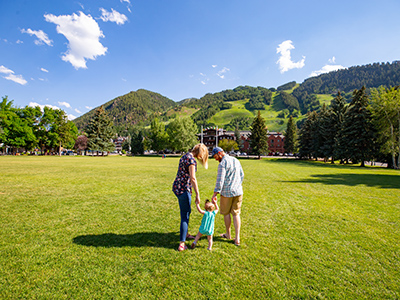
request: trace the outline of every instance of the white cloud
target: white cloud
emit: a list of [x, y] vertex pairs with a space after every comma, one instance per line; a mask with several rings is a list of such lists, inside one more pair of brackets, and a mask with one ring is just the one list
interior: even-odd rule
[[7, 68], [2, 65], [0, 67], [0, 73], [7, 74], [12, 74], [15, 73], [11, 70]]
[[226, 78], [225, 77], [225, 76], [224, 74], [229, 71], [230, 71], [230, 69], [226, 67], [225, 67], [216, 74], [222, 79]]
[[130, 4], [130, 0], [119, 0], [122, 2], [120, 3], [127, 2], [129, 4]]
[[22, 44], [24, 42], [20, 40], [17, 40], [16, 43], [18, 44]]
[[27, 82], [23, 77], [22, 75], [15, 75], [13, 71], [7, 68], [2, 65], [0, 67], [0, 73], [7, 74], [7, 76], [4, 76], [5, 79], [13, 81], [22, 85], [28, 84], [27, 83]]
[[216, 68], [218, 66], [216, 65], [212, 65], [213, 68]]
[[50, 72], [46, 69], [42, 68], [40, 70], [47, 73]]
[[334, 55], [332, 58], [332, 59], [327, 60], [331, 63], [335, 63], [336, 59]]
[[22, 33], [26, 33], [32, 36], [35, 35], [37, 38], [37, 40], [35, 40], [35, 44], [38, 45], [43, 45], [44, 43], [48, 45], [48, 46], [52, 46], [52, 42], [54, 42], [48, 38], [48, 35], [41, 30], [36, 31], [29, 28], [26, 30], [27, 29], [22, 29], [21, 31]]
[[79, 114], [83, 113], [77, 109], [74, 109], [75, 112]]
[[336, 71], [340, 69], [344, 69], [346, 68], [340, 65], [326, 65], [322, 67], [322, 69], [315, 71], [313, 71], [310, 75], [310, 77], [312, 77], [320, 75], [324, 73], [327, 73], [332, 71]]
[[30, 107], [35, 107], [39, 106], [42, 111], [44, 110], [44, 107], [48, 107], [54, 109], [60, 109], [59, 107], [47, 104], [46, 105], [42, 105], [38, 103], [34, 102], [31, 102], [27, 105]]
[[87, 106], [84, 107], [89, 110], [93, 109], [93, 107]]
[[97, 22], [89, 15], [79, 12], [79, 15], [74, 13], [71, 15], [63, 15], [57, 16], [50, 14], [46, 14], [45, 17], [46, 21], [57, 25], [57, 32], [64, 35], [69, 42], [68, 46], [68, 50], [62, 57], [63, 61], [70, 62], [76, 69], [83, 68], [87, 68], [86, 63], [87, 59], [95, 60], [98, 56], [105, 55], [107, 48], [102, 45], [99, 41], [100, 38], [104, 36]]
[[118, 12], [111, 8], [111, 12], [109, 12], [106, 10], [102, 8], [100, 8], [101, 12], [102, 12], [102, 16], [100, 17], [104, 22], [108, 22], [108, 21], [117, 23], [119, 25], [123, 25], [128, 19], [125, 15]]
[[76, 116], [72, 115], [73, 114], [68, 114], [67, 118], [68, 116], [68, 120], [72, 121], [72, 120], [76, 119]]
[[22, 75], [17, 75], [11, 74], [9, 75], [4, 77], [5, 79], [13, 81], [22, 85], [25, 85], [27, 82], [23, 77]]
[[65, 102], [59, 102], [57, 103], [61, 106], [64, 106], [68, 108], [71, 108], [71, 105], [69, 103]]
[[205, 81], [201, 81], [202, 84], [205, 85], [206, 85], [206, 82]]
[[280, 44], [277, 49], [277, 53], [278, 53], [282, 54], [277, 62], [279, 65], [280, 72], [283, 73], [291, 69], [298, 68], [303, 68], [305, 64], [305, 56], [303, 56], [302, 60], [298, 62], [293, 62], [291, 58], [291, 50], [296, 49], [293, 45], [291, 40], [287, 40]]

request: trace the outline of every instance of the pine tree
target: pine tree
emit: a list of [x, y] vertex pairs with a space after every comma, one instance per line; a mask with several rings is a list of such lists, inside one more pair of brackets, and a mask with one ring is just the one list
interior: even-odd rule
[[134, 155], [138, 154], [141, 155], [144, 153], [144, 139], [143, 135], [142, 130], [138, 130], [135, 132], [133, 132], [131, 139], [131, 153]]
[[286, 153], [293, 153], [297, 152], [297, 129], [292, 116], [291, 115], [288, 121], [285, 136], [285, 146], [284, 146]]
[[113, 125], [112, 121], [109, 117], [105, 111], [103, 105], [96, 110], [94, 117], [90, 120], [87, 128], [88, 140], [88, 149], [96, 151], [105, 152], [103, 151], [110, 152], [116, 148], [112, 141], [113, 135]]
[[267, 131], [265, 123], [265, 121], [261, 116], [260, 111], [258, 111], [258, 114], [253, 121], [252, 125], [251, 126], [250, 143], [251, 151], [258, 156], [259, 159], [263, 153], [267, 153], [268, 151], [268, 138]]
[[361, 162], [361, 167], [364, 167], [364, 161], [371, 159], [373, 156], [376, 144], [375, 143], [375, 131], [372, 122], [372, 117], [370, 112], [367, 108], [368, 102], [368, 98], [365, 92], [365, 87], [363, 87], [359, 90], [354, 90], [352, 101], [349, 106], [344, 119], [338, 140], [339, 148], [338, 152], [341, 159], [349, 159], [354, 163]]
[[307, 114], [307, 118], [300, 130], [299, 133], [299, 156], [300, 158], [304, 158], [311, 159], [313, 156], [313, 129], [315, 125], [317, 118], [317, 113], [314, 111]]
[[347, 107], [346, 103], [340, 92], [338, 92], [337, 96], [331, 101], [331, 105], [329, 111], [329, 120], [327, 120], [327, 127], [325, 133], [328, 137], [326, 142], [327, 144], [327, 151], [325, 152], [327, 156], [331, 156], [331, 162], [334, 163], [338, 146], [337, 142], [338, 140], [344, 117]]

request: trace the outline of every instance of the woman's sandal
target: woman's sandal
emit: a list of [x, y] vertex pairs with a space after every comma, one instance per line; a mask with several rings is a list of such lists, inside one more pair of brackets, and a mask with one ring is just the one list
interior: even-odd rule
[[195, 239], [195, 236], [193, 236], [189, 234], [187, 234], [186, 239]]
[[181, 244], [178, 248], [179, 253], [180, 252], [188, 249], [186, 245], [184, 243], [183, 247]]

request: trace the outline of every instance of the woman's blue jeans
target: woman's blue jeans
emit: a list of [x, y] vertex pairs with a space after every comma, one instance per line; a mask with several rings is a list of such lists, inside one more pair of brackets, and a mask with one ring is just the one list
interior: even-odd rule
[[185, 192], [182, 194], [177, 196], [179, 203], [181, 219], [180, 230], [180, 240], [181, 242], [185, 242], [188, 231], [189, 217], [190, 217], [191, 209], [191, 195], [189, 192]]

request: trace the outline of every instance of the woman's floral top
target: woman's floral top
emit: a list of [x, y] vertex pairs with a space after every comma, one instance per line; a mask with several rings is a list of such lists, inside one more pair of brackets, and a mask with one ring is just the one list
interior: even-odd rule
[[190, 180], [189, 167], [191, 165], [195, 165], [195, 171], [197, 171], [197, 163], [192, 153], [189, 152], [184, 155], [180, 158], [179, 165], [177, 175], [175, 180], [173, 184], [173, 188], [172, 189], [175, 194], [176, 195], [180, 195], [187, 191], [190, 193], [192, 192], [192, 185]]

